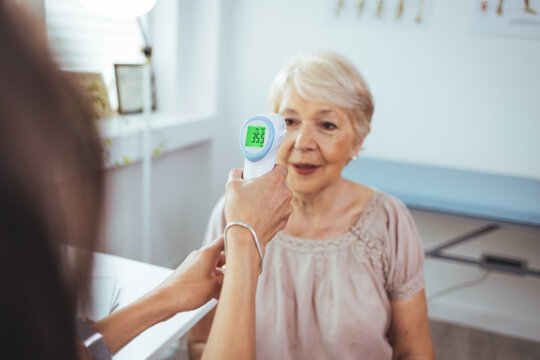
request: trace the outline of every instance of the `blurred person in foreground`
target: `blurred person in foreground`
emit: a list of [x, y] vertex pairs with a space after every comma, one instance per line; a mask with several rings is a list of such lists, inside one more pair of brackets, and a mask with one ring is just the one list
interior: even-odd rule
[[[0, 341], [1, 357], [8, 359], [108, 359], [142, 331], [180, 312], [197, 308], [212, 298], [220, 296], [215, 322], [204, 358], [255, 358], [255, 290], [261, 263], [251, 232], [235, 225], [228, 232], [227, 275], [218, 269], [224, 262], [222, 251], [224, 247], [223, 237], [194, 252], [160, 285], [137, 301], [96, 322], [81, 322], [76, 319], [77, 310], [88, 304], [93, 252], [97, 240], [104, 188], [102, 155], [99, 138], [88, 106], [62, 72], [57, 68], [44, 45], [15, 2], [0, 1], [0, 41], [3, 50], [0, 59], [0, 169], [0, 282], [2, 287], [0, 299]], [[292, 194], [285, 184], [286, 168], [278, 165], [273, 171], [254, 181], [243, 181], [239, 169], [231, 171], [226, 189], [225, 215], [228, 221], [239, 221], [250, 225], [255, 231], [263, 248], [276, 232], [284, 228], [291, 211], [290, 199]], [[84, 339], [77, 335], [77, 328], [82, 326], [101, 335], [99, 354], [82, 344]], [[233, 331], [227, 327], [233, 317], [237, 326]], [[252, 208], [260, 208], [259, 213], [253, 213]]]
[[[290, 63], [275, 79], [270, 92], [270, 110], [284, 116], [287, 126], [287, 134], [278, 152], [278, 162], [288, 167], [288, 182], [293, 193], [293, 212], [286, 227], [269, 243], [263, 270], [258, 283], [256, 302], [256, 346], [258, 359], [434, 359], [434, 353], [428, 322], [423, 273], [423, 249], [413, 220], [406, 206], [395, 197], [343, 178], [341, 172], [348, 162], [355, 160], [369, 131], [374, 108], [372, 96], [363, 78], [353, 65], [343, 57], [332, 53], [317, 53], [299, 57]], [[211, 312], [189, 333], [189, 349], [192, 359], [200, 358], [213, 322]], [[226, 223], [222, 199], [216, 206], [208, 224], [206, 242], [221, 232]]]

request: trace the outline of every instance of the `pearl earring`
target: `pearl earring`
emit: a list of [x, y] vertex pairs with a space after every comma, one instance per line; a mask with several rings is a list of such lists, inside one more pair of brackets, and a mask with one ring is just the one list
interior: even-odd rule
[[353, 161], [357, 159], [357, 157], [355, 154], [352, 158]]

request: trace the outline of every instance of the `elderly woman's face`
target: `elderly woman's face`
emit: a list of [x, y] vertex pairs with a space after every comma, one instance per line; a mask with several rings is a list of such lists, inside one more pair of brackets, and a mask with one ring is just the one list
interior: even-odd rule
[[280, 107], [280, 114], [284, 117], [287, 124], [287, 134], [279, 150], [277, 157], [277, 162], [286, 165], [289, 171], [287, 179], [293, 192], [303, 194], [313, 194], [321, 191], [334, 183], [341, 175], [341, 171], [348, 161], [360, 150], [361, 144], [355, 144], [355, 139], [353, 126], [345, 111], [337, 107], [306, 100], [299, 96], [296, 90], [292, 88], [284, 94], [283, 102]]

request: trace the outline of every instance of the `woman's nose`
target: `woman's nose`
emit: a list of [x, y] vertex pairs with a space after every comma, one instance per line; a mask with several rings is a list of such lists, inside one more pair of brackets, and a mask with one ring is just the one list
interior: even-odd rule
[[310, 126], [302, 126], [299, 130], [296, 137], [295, 142], [295, 148], [299, 150], [308, 150], [314, 148], [314, 143], [315, 145], [314, 138], [314, 133]]

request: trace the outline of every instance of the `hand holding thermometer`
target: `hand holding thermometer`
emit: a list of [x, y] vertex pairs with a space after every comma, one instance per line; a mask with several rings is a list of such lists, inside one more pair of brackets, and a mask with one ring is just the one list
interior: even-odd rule
[[274, 168], [277, 152], [287, 131], [285, 121], [280, 115], [273, 113], [266, 113], [248, 118], [244, 123], [240, 132], [240, 147], [245, 159], [244, 162], [244, 170], [243, 175], [244, 179], [249, 179], [261, 176], [270, 171]]
[[[287, 131], [285, 121], [280, 115], [272, 113], [267, 113], [248, 118], [242, 126], [239, 138], [241, 150], [245, 158], [244, 165], [243, 178], [247, 180], [264, 175], [274, 168], [277, 152], [282, 142]], [[240, 226], [246, 228], [251, 232], [261, 259], [261, 268], [262, 270], [263, 254], [256, 232], [249, 225], [241, 222], [229, 222], [224, 230], [224, 250], [227, 255], [227, 231], [230, 226]], [[224, 267], [219, 269], [224, 271]]]

